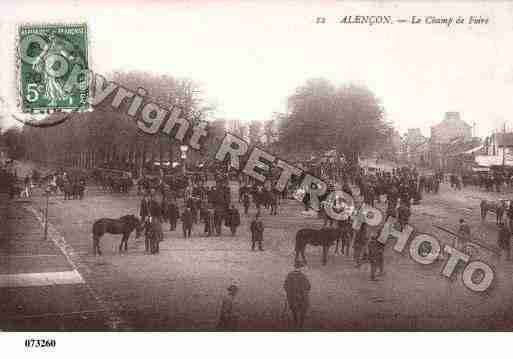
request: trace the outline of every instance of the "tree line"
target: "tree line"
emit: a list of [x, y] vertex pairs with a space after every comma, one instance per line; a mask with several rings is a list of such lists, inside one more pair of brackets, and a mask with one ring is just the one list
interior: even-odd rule
[[[219, 142], [227, 130], [253, 144], [266, 149], [283, 158], [293, 161], [329, 150], [335, 149], [351, 162], [355, 162], [362, 153], [378, 149], [382, 152], [394, 152], [391, 143], [393, 127], [385, 118], [385, 112], [380, 102], [368, 88], [351, 84], [336, 86], [326, 79], [310, 79], [296, 89], [288, 98], [288, 109], [283, 113], [274, 113], [271, 118], [247, 123], [241, 119], [231, 120], [223, 119], [211, 120], [216, 108], [203, 98], [204, 94], [199, 85], [190, 79], [139, 72], [116, 72], [110, 77], [114, 82], [133, 90], [141, 87], [147, 90], [149, 99], [165, 104], [179, 105], [191, 121], [210, 120], [210, 138], [207, 150]], [[58, 126], [43, 128], [27, 126], [3, 130], [0, 139], [9, 149], [9, 156], [16, 159], [25, 159], [64, 166], [75, 166], [85, 168], [108, 166], [112, 168], [122, 167], [139, 172], [143, 170], [146, 163], [165, 160], [180, 161], [179, 144], [162, 134], [149, 137], [138, 130], [135, 122], [126, 114], [111, 107], [107, 100], [89, 112], [71, 114], [71, 118]], [[207, 153], [188, 153], [191, 162], [206, 160]], [[49, 116], [64, 116], [61, 112]]]

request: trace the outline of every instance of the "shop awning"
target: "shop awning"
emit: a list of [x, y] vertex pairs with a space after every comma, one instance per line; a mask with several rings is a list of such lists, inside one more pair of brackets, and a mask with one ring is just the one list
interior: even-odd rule
[[[486, 156], [482, 155], [484, 156], [476, 156], [474, 161], [478, 164], [477, 165], [486, 167], [495, 166], [502, 166], [503, 164], [503, 157], [501, 156]], [[505, 166], [513, 166], [513, 160], [510, 156], [506, 156], [504, 163]]]

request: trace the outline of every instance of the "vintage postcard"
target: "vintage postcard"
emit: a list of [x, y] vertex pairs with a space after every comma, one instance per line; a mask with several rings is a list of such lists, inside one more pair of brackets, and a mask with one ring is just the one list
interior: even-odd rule
[[[513, 260], [512, 256], [513, 222], [513, 3], [498, 2], [308, 1], [249, 2], [245, 1], [62, 1], [45, 0], [1, 3], [0, 90], [0, 330], [6, 332], [229, 331], [233, 332], [280, 331], [509, 331], [513, 330]], [[25, 335], [23, 344], [32, 349], [59, 347], [59, 340], [53, 335]]]

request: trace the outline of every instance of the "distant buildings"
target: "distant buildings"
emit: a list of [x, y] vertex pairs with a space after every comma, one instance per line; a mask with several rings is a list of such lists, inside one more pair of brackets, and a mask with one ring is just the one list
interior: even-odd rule
[[486, 138], [483, 144], [483, 149], [481, 154], [476, 159], [477, 164], [488, 167], [493, 166], [513, 166], [513, 133], [510, 132], [506, 133], [494, 133]]
[[431, 127], [431, 133], [429, 149], [429, 162], [433, 168], [440, 169], [451, 169], [448, 162], [449, 154], [453, 154], [458, 151], [456, 144], [459, 143], [462, 148], [467, 146], [465, 144], [472, 141], [472, 127], [461, 119], [459, 112], [446, 112], [442, 121], [436, 125]]
[[400, 159], [414, 166], [436, 169], [453, 170], [462, 170], [468, 168], [475, 149], [481, 145], [480, 139], [472, 137], [472, 127], [462, 120], [459, 112], [446, 112], [442, 121], [431, 127], [430, 138], [423, 136], [418, 128], [409, 129], [407, 133], [403, 136], [400, 153]]
[[455, 139], [460, 138], [466, 141], [470, 140], [472, 137], [472, 127], [461, 119], [459, 112], [446, 112], [443, 120], [439, 123], [431, 127], [431, 142], [437, 144], [445, 144], [449, 143]]
[[410, 163], [420, 165], [425, 162], [425, 149], [429, 139], [422, 135], [419, 128], [412, 128], [407, 131], [403, 138], [402, 160], [406, 161]]

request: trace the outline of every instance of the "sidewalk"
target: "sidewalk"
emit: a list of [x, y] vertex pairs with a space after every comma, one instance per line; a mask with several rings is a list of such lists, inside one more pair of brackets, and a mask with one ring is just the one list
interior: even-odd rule
[[45, 242], [43, 224], [29, 209], [30, 201], [9, 201], [4, 194], [0, 194], [0, 330], [72, 330], [108, 329], [103, 309], [77, 269], [49, 237]]

